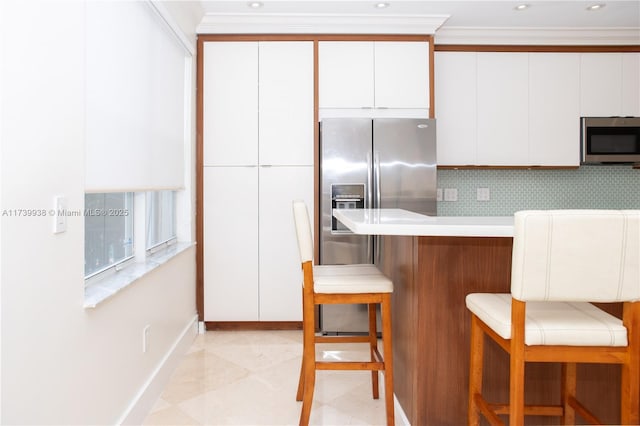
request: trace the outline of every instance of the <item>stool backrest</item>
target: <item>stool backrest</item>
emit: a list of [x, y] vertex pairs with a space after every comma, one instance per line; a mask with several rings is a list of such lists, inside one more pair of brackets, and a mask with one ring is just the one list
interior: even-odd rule
[[634, 301], [640, 299], [640, 210], [558, 210], [538, 211], [530, 210], [515, 213], [511, 284], [511, 293], [514, 298], [523, 301], [582, 301], [601, 302]]
[[311, 227], [307, 207], [304, 201], [299, 201], [297, 200], [293, 202], [293, 211], [298, 245], [301, 261], [302, 263], [313, 260], [313, 240]]

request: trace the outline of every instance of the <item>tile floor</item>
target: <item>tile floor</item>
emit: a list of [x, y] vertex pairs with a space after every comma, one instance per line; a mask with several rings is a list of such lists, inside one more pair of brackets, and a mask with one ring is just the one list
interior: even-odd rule
[[[209, 331], [204, 334], [198, 335], [157, 402], [145, 420], [144, 425], [293, 425], [298, 424], [301, 402], [295, 401], [302, 350], [302, 333], [298, 331]], [[310, 423], [316, 425], [383, 425], [385, 420], [383, 380], [380, 381], [380, 400], [373, 400], [371, 396], [370, 373], [366, 371], [319, 371], [317, 377]], [[351, 360], [365, 359], [368, 353], [366, 346], [350, 344], [323, 345], [317, 357], [338, 357]], [[403, 424], [400, 414], [396, 411], [396, 424]]]

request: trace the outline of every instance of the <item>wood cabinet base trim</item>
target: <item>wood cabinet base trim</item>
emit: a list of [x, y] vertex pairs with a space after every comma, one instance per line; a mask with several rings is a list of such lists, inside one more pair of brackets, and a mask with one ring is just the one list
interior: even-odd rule
[[206, 330], [240, 331], [257, 330], [302, 330], [302, 322], [296, 321], [236, 321], [205, 321]]

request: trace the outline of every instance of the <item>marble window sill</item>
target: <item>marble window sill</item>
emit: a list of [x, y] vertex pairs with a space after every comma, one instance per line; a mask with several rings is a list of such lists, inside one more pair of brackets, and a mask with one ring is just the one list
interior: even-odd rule
[[107, 276], [94, 283], [85, 286], [84, 308], [90, 309], [95, 308], [101, 303], [105, 301], [158, 267], [168, 262], [174, 257], [195, 245], [193, 242], [178, 242], [162, 250], [147, 257], [145, 261], [132, 263], [121, 270]]

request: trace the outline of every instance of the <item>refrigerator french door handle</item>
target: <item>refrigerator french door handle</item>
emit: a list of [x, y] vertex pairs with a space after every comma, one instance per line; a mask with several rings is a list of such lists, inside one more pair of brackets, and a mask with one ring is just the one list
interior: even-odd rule
[[373, 183], [372, 172], [372, 166], [371, 153], [366, 153], [367, 171], [367, 193], [365, 207], [369, 209], [373, 207], [372, 204], [372, 187]]
[[380, 160], [378, 151], [374, 151], [374, 167], [375, 191], [374, 208], [381, 208], [381, 200], [380, 177]]
[[[381, 172], [380, 167], [380, 159], [379, 152], [375, 149], [373, 156], [375, 187], [375, 193], [374, 208], [381, 208], [381, 201], [380, 176]], [[373, 264], [380, 266], [379, 264], [380, 260], [380, 249], [381, 237], [377, 235], [373, 237], [373, 241], [374, 251], [372, 260]], [[371, 239], [369, 239], [369, 244], [371, 244]]]

